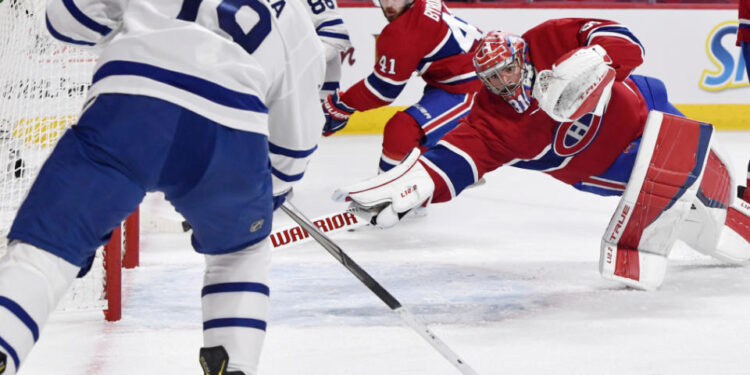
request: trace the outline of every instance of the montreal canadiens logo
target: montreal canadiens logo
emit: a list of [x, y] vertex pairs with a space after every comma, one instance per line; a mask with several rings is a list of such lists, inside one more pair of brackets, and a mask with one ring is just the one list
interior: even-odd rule
[[560, 123], [555, 134], [553, 144], [553, 150], [557, 155], [565, 157], [574, 155], [585, 149], [593, 140], [596, 136], [600, 127], [601, 117], [589, 113], [572, 122], [568, 122]]

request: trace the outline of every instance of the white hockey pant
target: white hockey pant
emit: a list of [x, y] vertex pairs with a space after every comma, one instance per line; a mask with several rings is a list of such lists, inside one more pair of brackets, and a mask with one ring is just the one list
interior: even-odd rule
[[699, 188], [710, 148], [713, 129], [711, 125], [659, 112], [653, 110], [649, 115], [630, 179], [620, 202], [602, 239], [599, 270], [604, 278], [618, 281], [638, 289], [652, 290], [661, 286], [666, 270], [666, 260], [679, 232], [679, 228], [688, 215]]
[[206, 268], [204, 278], [204, 287], [202, 291], [203, 333], [205, 347], [224, 346], [229, 357], [228, 371], [241, 371], [246, 375], [257, 375], [257, 368], [264, 339], [269, 305], [269, 290], [268, 283], [271, 255], [270, 242], [266, 239], [255, 245], [233, 253], [217, 255], [206, 255]]
[[0, 350], [8, 356], [7, 367], [3, 375], [14, 375], [31, 350], [48, 318], [79, 272], [80, 268], [55, 255], [26, 243], [15, 241], [9, 244], [7, 254], [0, 259]]

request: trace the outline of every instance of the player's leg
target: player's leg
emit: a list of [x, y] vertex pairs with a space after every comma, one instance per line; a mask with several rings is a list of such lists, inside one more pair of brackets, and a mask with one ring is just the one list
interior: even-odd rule
[[[176, 143], [163, 172], [163, 176], [182, 176], [185, 181], [158, 187], [193, 227], [192, 242], [197, 251], [206, 255], [206, 266], [202, 296], [204, 349], [200, 352], [205, 374], [215, 375], [219, 373], [210, 369], [221, 368], [224, 362], [229, 373], [238, 372], [245, 375], [255, 375], [265, 333], [269, 301], [268, 274], [270, 259], [270, 249], [267, 238], [271, 230], [273, 209], [271, 179], [268, 154], [268, 141], [265, 136], [224, 127], [195, 115], [180, 126], [180, 133], [193, 136]], [[210, 146], [197, 155], [191, 143], [193, 138], [211, 139]], [[189, 157], [193, 154], [191, 164], [185, 165], [182, 160]]]
[[380, 172], [389, 170], [399, 163], [414, 147], [433, 147], [446, 134], [458, 125], [458, 120], [468, 114], [474, 99], [474, 94], [453, 94], [431, 86], [427, 86], [420, 101], [402, 112], [399, 112], [390, 119], [385, 127], [383, 141], [383, 151], [380, 163]]
[[[151, 157], [149, 142], [161, 138], [138, 130], [159, 129], [164, 128], [166, 110], [160, 107], [139, 107], [136, 102], [105, 95], [99, 98], [82, 116], [78, 124], [65, 133], [44, 165], [19, 211], [8, 236], [11, 241], [8, 253], [0, 263], [0, 348], [12, 357], [7, 373], [13, 374], [30, 351], [48, 317], [80, 269], [89, 264], [97, 247], [106, 243], [114, 227], [137, 207], [144, 194], [144, 188], [133, 176], [142, 175], [135, 164], [128, 162], [127, 152], [145, 158], [144, 167], [158, 164], [158, 159]], [[143, 113], [153, 113], [156, 122], [147, 124], [140, 129], [132, 122]], [[152, 148], [162, 153], [162, 144]]]
[[650, 290], [661, 286], [666, 269], [666, 260], [676, 239], [678, 231], [689, 212], [698, 189], [710, 147], [713, 130], [712, 125], [658, 112], [650, 112], [630, 179], [620, 202], [602, 239], [600, 262], [600, 272], [604, 278], [615, 280], [636, 288]]
[[744, 59], [747, 73], [748, 80], [750, 80], [750, 42], [742, 42], [741, 45], [741, 50], [743, 54]]
[[697, 251], [728, 263], [738, 264], [750, 260], [750, 203], [744, 200], [742, 196], [735, 196], [735, 186], [727, 160], [715, 145], [708, 158], [702, 180], [690, 213], [682, 227], [679, 237]]
[[382, 152], [379, 164], [379, 173], [387, 171], [398, 165], [403, 158], [415, 147], [419, 145], [421, 140], [424, 136], [423, 130], [414, 118], [406, 112], [400, 111], [394, 114], [385, 125], [382, 146]]
[[[255, 375], [264, 339], [269, 305], [269, 295], [268, 278], [271, 256], [270, 245], [266, 239], [259, 243], [229, 254], [206, 255], [206, 269], [202, 294], [204, 341], [204, 347], [201, 351], [201, 362], [209, 368], [218, 369], [222, 367], [222, 357], [230, 371], [240, 371], [245, 375]], [[222, 373], [215, 370], [205, 375], [217, 375]], [[225, 357], [220, 354], [218, 359], [215, 353], [227, 352]], [[226, 372], [230, 375], [235, 372]]]
[[17, 241], [9, 244], [7, 253], [0, 261], [0, 353], [6, 353], [5, 371], [0, 373], [8, 375], [15, 374], [39, 337], [40, 332], [48, 318], [81, 269], [58, 256], [29, 244]]

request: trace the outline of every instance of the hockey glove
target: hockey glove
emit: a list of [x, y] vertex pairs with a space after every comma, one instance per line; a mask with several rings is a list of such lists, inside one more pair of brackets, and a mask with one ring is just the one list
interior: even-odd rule
[[293, 192], [291, 188], [290, 189], [282, 193], [273, 196], [273, 209], [274, 211], [278, 209], [287, 199], [291, 199], [293, 195]]
[[555, 120], [562, 122], [569, 122], [575, 120], [588, 113], [593, 112], [596, 116], [601, 116], [608, 101], [615, 78], [615, 70], [610, 66], [612, 61], [603, 47], [596, 45], [576, 49], [563, 56], [553, 65], [551, 70], [542, 70], [537, 76], [532, 95], [539, 103], [539, 107]]
[[425, 169], [419, 161], [420, 152], [415, 147], [399, 165], [386, 172], [364, 181], [337, 189], [332, 198], [337, 201], [351, 201], [349, 210], [372, 224], [382, 228], [390, 227], [394, 225], [414, 208], [427, 204], [431, 198], [435, 188], [434, 183]]
[[323, 129], [323, 136], [329, 136], [345, 127], [350, 117], [356, 109], [350, 107], [340, 100], [339, 93], [341, 92], [337, 89], [336, 92], [332, 93], [323, 101], [322, 105], [325, 116], [325, 123]]

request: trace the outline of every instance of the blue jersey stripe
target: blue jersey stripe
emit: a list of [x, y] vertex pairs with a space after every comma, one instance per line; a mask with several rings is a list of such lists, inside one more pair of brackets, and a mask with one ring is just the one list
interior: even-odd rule
[[71, 15], [80, 23], [87, 28], [104, 36], [111, 32], [112, 29], [104, 25], [98, 23], [90, 18], [79, 9], [76, 5], [73, 0], [63, 0], [63, 4]]
[[628, 28], [622, 26], [613, 25], [609, 26], [604, 26], [596, 29], [588, 36], [587, 45], [595, 37], [598, 32], [605, 32], [618, 33], [623, 35], [634, 41], [634, 42], [640, 46], [641, 50], [645, 53], [645, 49], [643, 45], [640, 41]]
[[340, 88], [340, 83], [338, 82], [331, 81], [327, 82], [324, 82], [324, 83], [321, 89], [323, 91], [334, 91], [339, 88]]
[[93, 80], [94, 84], [100, 80], [110, 76], [127, 75], [133, 75], [148, 78], [192, 93], [218, 104], [237, 109], [263, 113], [268, 113], [268, 109], [262, 101], [255, 95], [238, 92], [201, 78], [147, 64], [127, 61], [110, 61], [101, 66], [94, 75]]
[[340, 19], [329, 20], [331, 21], [326, 21], [320, 24], [316, 29], [316, 31], [320, 31], [323, 28], [331, 26], [339, 25], [344, 23], [342, 19], [338, 18]]
[[49, 33], [56, 39], [68, 43], [72, 44], [90, 46], [94, 46], [95, 43], [85, 41], [81, 41], [73, 39], [62, 34], [55, 29], [51, 24], [48, 17], [46, 17], [46, 26]]
[[13, 347], [11, 347], [9, 343], [7, 343], [1, 336], [0, 339], [0, 348], [3, 348], [11, 358], [14, 362], [14, 363], [16, 370], [19, 368], [20, 364], [20, 360], [17, 353], [16, 352]]
[[244, 282], [236, 282], [232, 283], [223, 283], [204, 286], [201, 295], [202, 297], [210, 294], [234, 292], [251, 292], [263, 294], [270, 297], [270, 290], [268, 286], [262, 283]]
[[532, 160], [523, 160], [516, 162], [510, 165], [519, 168], [541, 171], [545, 171], [551, 169], [556, 168], [563, 164], [567, 158], [558, 155], [554, 152], [553, 148], [550, 148], [547, 153], [539, 158]]
[[20, 320], [24, 323], [31, 332], [35, 343], [39, 337], [39, 330], [38, 326], [31, 316], [18, 304], [14, 301], [6, 297], [0, 296], [0, 306], [3, 306], [16, 316]]
[[457, 195], [468, 186], [475, 183], [473, 170], [471, 164], [462, 156], [441, 145], [437, 145], [422, 155], [443, 171], [448, 177], [453, 185], [455, 194]]
[[338, 39], [348, 40], [350, 39], [348, 35], [346, 34], [336, 33], [324, 31], [317, 31], [317, 35], [321, 37], [326, 37]]
[[575, 188], [582, 191], [602, 196], [620, 196], [624, 193], [622, 190], [612, 189], [600, 186], [586, 185], [580, 182], [572, 185]]
[[394, 85], [383, 80], [373, 73], [371, 73], [367, 78], [368, 83], [382, 96], [393, 100], [400, 94], [404, 87], [405, 87], [406, 83]]
[[301, 173], [296, 175], [289, 175], [282, 172], [272, 167], [271, 170], [272, 174], [283, 181], [288, 182], [292, 182], [301, 180], [304, 174], [305, 173]]
[[269, 152], [275, 154], [281, 155], [293, 158], [304, 158], [310, 155], [317, 150], [318, 145], [308, 150], [295, 150], [282, 147], [269, 142]]
[[433, 54], [428, 57], [424, 57], [419, 64], [422, 65], [427, 62], [436, 61], [448, 57], [465, 53], [458, 43], [453, 35], [450, 35], [448, 39], [444, 45], [437, 51]]
[[177, 19], [189, 21], [191, 22], [196, 20], [198, 11], [202, 0], [185, 0], [182, 5], [182, 7], [178, 15], [177, 14]]
[[248, 318], [222, 318], [205, 321], [203, 324], [203, 331], [214, 328], [229, 327], [243, 327], [254, 328], [265, 331], [267, 324], [265, 321], [256, 319]]

